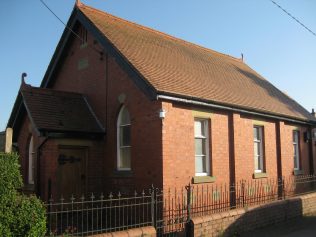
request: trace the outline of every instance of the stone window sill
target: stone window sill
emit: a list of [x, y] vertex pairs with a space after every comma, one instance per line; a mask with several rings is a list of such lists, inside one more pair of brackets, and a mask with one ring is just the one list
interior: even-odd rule
[[128, 178], [129, 177], [133, 177], [133, 172], [130, 170], [116, 170], [113, 172], [113, 176], [111, 177], [124, 177]]
[[85, 42], [84, 43], [80, 45], [80, 49], [82, 49], [87, 48], [88, 44], [89, 43]]
[[29, 191], [34, 191], [35, 189], [35, 185], [33, 184], [25, 184], [22, 188], [22, 190]]
[[304, 174], [303, 170], [294, 170], [293, 173], [295, 176], [302, 175]]
[[216, 181], [216, 177], [212, 176], [195, 176], [192, 178], [192, 182], [193, 184], [204, 183], [211, 183]]
[[266, 173], [254, 173], [253, 176], [254, 179], [267, 178], [268, 176], [268, 174]]

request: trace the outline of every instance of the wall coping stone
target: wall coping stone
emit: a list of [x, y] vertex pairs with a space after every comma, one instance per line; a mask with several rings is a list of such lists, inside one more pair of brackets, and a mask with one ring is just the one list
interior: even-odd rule
[[[272, 209], [277, 206], [283, 206], [284, 208], [288, 208], [289, 206], [294, 205], [297, 203], [301, 203], [301, 205], [303, 205], [312, 199], [315, 199], [315, 207], [316, 205], [316, 193], [312, 193], [310, 194], [306, 194], [301, 196], [293, 197], [288, 199], [282, 200], [277, 200], [273, 202], [259, 205], [241, 208], [224, 211], [225, 212], [214, 213], [210, 215], [196, 217], [192, 217], [191, 220], [191, 224], [194, 226], [201, 225], [214, 222], [212, 225], [216, 224], [218, 220], [227, 218], [232, 217], [241, 217], [250, 212], [255, 211], [259, 213], [255, 214], [256, 215], [260, 215], [260, 211], [262, 211], [267, 208], [268, 209]], [[301, 214], [305, 215], [309, 213], [311, 211], [303, 209]], [[201, 231], [203, 230], [198, 230], [194, 228], [194, 232], [198, 231], [202, 234], [197, 236], [203, 236], [202, 232]], [[278, 222], [277, 218], [274, 221]], [[261, 226], [260, 225], [255, 227], [257, 228]], [[296, 216], [299, 217], [296, 214], [292, 217]], [[228, 222], [226, 226], [229, 226]], [[255, 228], [251, 228], [249, 229], [253, 229]], [[253, 217], [256, 218], [258, 217]]]
[[98, 234], [94, 235], [90, 235], [89, 237], [152, 237], [156, 236], [156, 231], [154, 227], [152, 226], [146, 226], [148, 227], [143, 227], [130, 229], [122, 231], [113, 232], [109, 233]]

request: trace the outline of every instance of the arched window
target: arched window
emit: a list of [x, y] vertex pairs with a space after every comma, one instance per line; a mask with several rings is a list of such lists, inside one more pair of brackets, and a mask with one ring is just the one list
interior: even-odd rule
[[34, 180], [35, 166], [34, 151], [33, 138], [32, 136], [29, 143], [28, 152], [28, 183], [30, 184], [34, 184]]
[[130, 116], [128, 111], [125, 106], [123, 106], [120, 111], [117, 122], [117, 169], [120, 170], [131, 170], [131, 125]]

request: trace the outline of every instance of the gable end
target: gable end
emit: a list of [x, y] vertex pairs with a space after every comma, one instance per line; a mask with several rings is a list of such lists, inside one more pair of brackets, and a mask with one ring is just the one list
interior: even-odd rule
[[[67, 26], [73, 30], [78, 23], [82, 24], [104, 48], [106, 52], [115, 58], [117, 62], [123, 69], [140, 90], [152, 100], [156, 100], [156, 90], [137, 70], [120, 52], [90, 21], [87, 17], [76, 8], [75, 7], [67, 24]], [[58, 70], [59, 65], [63, 59], [63, 55], [73, 36], [71, 31], [67, 28], [65, 28], [59, 43], [49, 65], [42, 82], [40, 87], [45, 88], [49, 88], [54, 82], [54, 75]]]

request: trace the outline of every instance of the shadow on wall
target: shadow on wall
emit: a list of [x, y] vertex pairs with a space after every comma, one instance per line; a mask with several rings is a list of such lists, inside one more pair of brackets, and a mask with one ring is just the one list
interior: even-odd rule
[[[237, 217], [234, 222], [227, 227], [222, 236], [232, 236], [237, 237], [252, 236], [257, 236], [258, 231], [256, 230], [255, 235], [252, 235], [255, 233], [250, 234], [250, 231], [260, 228], [267, 226], [271, 226], [277, 224], [284, 222], [287, 222], [296, 218], [303, 216], [303, 212], [302, 201], [300, 198], [294, 198], [288, 200], [278, 201], [258, 207], [245, 208], [245, 213]], [[269, 235], [261, 235], [264, 236], [271, 236]]]

